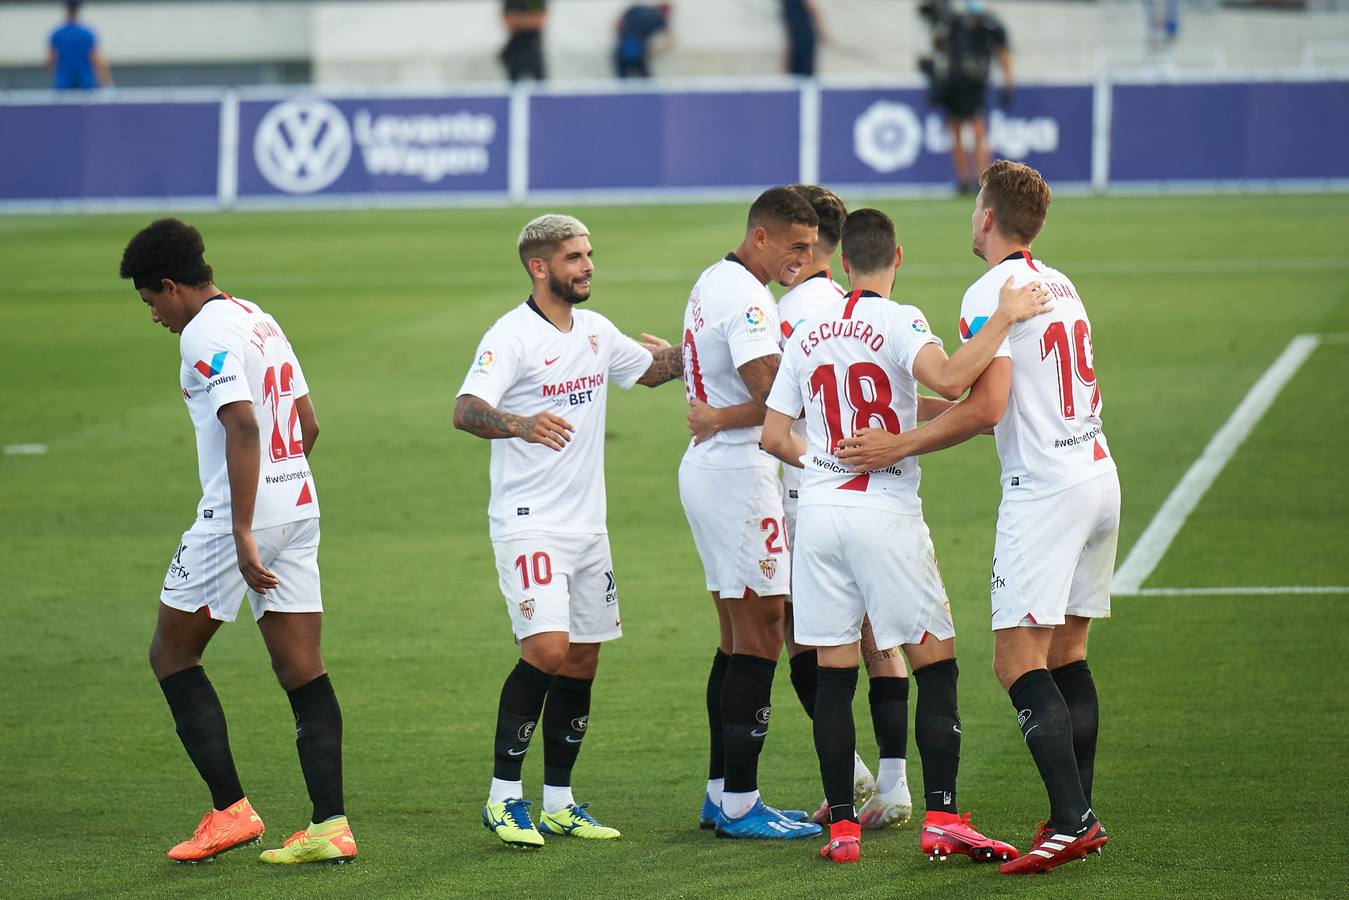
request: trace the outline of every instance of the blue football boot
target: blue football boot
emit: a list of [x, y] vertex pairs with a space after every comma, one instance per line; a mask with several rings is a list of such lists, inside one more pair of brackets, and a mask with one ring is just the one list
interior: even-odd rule
[[818, 836], [822, 829], [814, 823], [789, 819], [776, 810], [766, 806], [760, 800], [743, 816], [732, 819], [720, 813], [716, 821], [716, 833], [719, 838], [787, 840]]

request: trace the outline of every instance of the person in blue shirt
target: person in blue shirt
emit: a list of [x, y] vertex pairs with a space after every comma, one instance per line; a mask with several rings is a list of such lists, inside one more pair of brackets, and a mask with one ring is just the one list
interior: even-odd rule
[[787, 72], [792, 75], [814, 77], [815, 73], [817, 43], [823, 43], [827, 41], [820, 18], [812, 0], [781, 0], [782, 12], [788, 35]]
[[641, 78], [651, 77], [648, 66], [651, 39], [664, 31], [668, 36], [671, 3], [662, 3], [653, 5], [637, 4], [628, 7], [620, 17], [617, 27], [618, 34], [615, 55], [615, 68], [618, 78], [636, 77]]
[[91, 89], [111, 83], [110, 71], [97, 49], [97, 37], [93, 31], [78, 21], [80, 2], [66, 2], [67, 16], [66, 22], [51, 33], [47, 65], [53, 71], [54, 79], [53, 85], [56, 90], [70, 90]]

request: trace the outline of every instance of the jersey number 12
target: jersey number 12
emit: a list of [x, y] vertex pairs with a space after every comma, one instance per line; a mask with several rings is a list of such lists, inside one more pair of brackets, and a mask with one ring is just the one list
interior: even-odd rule
[[273, 424], [270, 441], [270, 456], [273, 462], [279, 462], [304, 455], [303, 437], [298, 432], [298, 415], [293, 396], [293, 366], [289, 363], [284, 363], [279, 367], [270, 367], [266, 370], [263, 383], [265, 400], [273, 411]]

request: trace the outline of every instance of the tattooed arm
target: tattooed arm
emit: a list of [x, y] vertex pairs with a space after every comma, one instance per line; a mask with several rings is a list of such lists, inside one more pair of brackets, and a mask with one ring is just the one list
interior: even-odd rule
[[549, 412], [542, 412], [534, 416], [524, 417], [499, 410], [472, 394], [464, 394], [458, 397], [454, 412], [453, 423], [456, 428], [486, 439], [494, 439], [518, 437], [528, 442], [542, 444], [558, 451], [562, 450], [570, 439], [574, 428], [565, 420]]
[[652, 363], [645, 373], [636, 382], [649, 387], [654, 387], [669, 381], [682, 378], [683, 374], [683, 347], [672, 347], [668, 341], [653, 335], [642, 333], [642, 346], [652, 353]]
[[780, 354], [772, 354], [748, 361], [737, 369], [752, 399], [748, 402], [725, 408], [712, 407], [697, 399], [690, 400], [690, 410], [688, 416], [688, 427], [697, 444], [703, 442], [719, 431], [736, 428], [762, 425], [767, 411], [767, 400], [781, 360]]

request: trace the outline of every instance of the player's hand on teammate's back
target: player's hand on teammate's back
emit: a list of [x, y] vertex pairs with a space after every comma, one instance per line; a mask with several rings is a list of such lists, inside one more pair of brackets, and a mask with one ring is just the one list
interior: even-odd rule
[[1013, 324], [1052, 310], [1054, 305], [1049, 296], [1048, 290], [1039, 282], [1028, 282], [1018, 288], [1012, 287], [1013, 277], [1009, 276], [999, 291], [999, 307], [1005, 310], [1011, 317]]
[[645, 349], [654, 354], [662, 350], [669, 349], [672, 345], [666, 340], [657, 336], [646, 333], [641, 333], [641, 344]]
[[524, 418], [522, 423], [523, 427], [521, 438], [528, 442], [542, 444], [558, 451], [563, 450], [571, 438], [574, 427], [564, 419], [550, 412], [542, 412], [536, 415]]
[[235, 533], [236, 552], [239, 569], [248, 587], [259, 595], [265, 595], [268, 589], [279, 586], [279, 579], [262, 564], [256, 541], [251, 532]]
[[690, 434], [694, 437], [694, 445], [700, 444], [714, 436], [719, 429], [716, 417], [717, 409], [696, 398], [690, 398], [687, 422]]
[[851, 436], [842, 440], [835, 455], [839, 462], [855, 472], [866, 472], [885, 468], [899, 461], [903, 457], [893, 448], [898, 436], [881, 429], [868, 428], [859, 430]]

